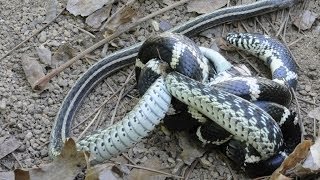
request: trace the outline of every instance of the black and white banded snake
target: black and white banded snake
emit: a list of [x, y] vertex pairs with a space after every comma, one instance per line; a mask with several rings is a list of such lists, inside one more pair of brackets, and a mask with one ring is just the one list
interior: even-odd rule
[[[133, 64], [141, 43], [127, 48], [112, 54], [103, 59], [94, 65], [80, 78], [69, 92], [64, 101], [56, 118], [52, 131], [50, 141], [50, 147], [49, 151], [51, 155], [55, 156], [59, 154], [64, 141], [69, 137], [73, 118], [82, 101], [94, 86], [101, 81], [101, 80], [122, 68]], [[274, 0], [263, 0], [252, 4], [237, 6], [226, 8], [207, 14], [198, 17], [171, 30], [170, 31], [192, 36], [202, 31], [220, 24], [247, 18], [263, 14], [292, 6], [297, 0], [286, 0], [282, 1]], [[166, 108], [168, 102], [163, 101], [162, 105]], [[117, 149], [113, 149], [112, 153], [116, 154], [119, 153]], [[142, 133], [141, 136], [137, 135], [137, 140], [141, 139]], [[163, 113], [158, 116], [164, 116]], [[104, 159], [109, 157], [100, 157]], [[143, 129], [147, 129], [147, 127], [143, 127]], [[94, 148], [90, 151], [94, 152]]]
[[[167, 89], [174, 97], [188, 105], [189, 109], [168, 120], [174, 122], [180, 118], [180, 123], [175, 123], [177, 127], [171, 129], [181, 129], [180, 124], [186, 124], [186, 118], [199, 120], [197, 134], [201, 142], [219, 145], [229, 141], [227, 148], [227, 155], [236, 162], [248, 166], [256, 166], [258, 162], [267, 166], [269, 171], [275, 170], [284, 158], [285, 154], [279, 150], [284, 150], [283, 139], [288, 144], [295, 146], [299, 143], [301, 133], [298, 124], [294, 122], [295, 116], [284, 106], [274, 103], [270, 97], [274, 95], [277, 103], [289, 104], [291, 100], [291, 94], [288, 87], [295, 88], [297, 82], [296, 65], [284, 46], [276, 40], [264, 35], [256, 34], [229, 33], [227, 37], [228, 42], [238, 46], [241, 41], [247, 51], [260, 57], [271, 69], [273, 80], [248, 76], [239, 76], [233, 66], [224, 59], [211, 59], [218, 72], [218, 83], [216, 78], [208, 82], [209, 72], [208, 62], [201, 55], [200, 51], [192, 41], [180, 35], [167, 33], [147, 39], [140, 49], [136, 63], [136, 72], [139, 91], [142, 95], [159, 76], [164, 76]], [[278, 122], [282, 129], [291, 130], [283, 133], [291, 133], [291, 137], [283, 138], [279, 126], [275, 124], [274, 119]], [[197, 81], [169, 71], [173, 70], [197, 79]], [[211, 55], [209, 49], [201, 48], [205, 55]], [[242, 99], [256, 101], [256, 106]], [[293, 150], [286, 148], [287, 153]], [[233, 93], [243, 98], [238, 98]], [[280, 155], [274, 153], [279, 151]], [[277, 95], [284, 95], [284, 98]], [[190, 112], [189, 118], [187, 112]]]

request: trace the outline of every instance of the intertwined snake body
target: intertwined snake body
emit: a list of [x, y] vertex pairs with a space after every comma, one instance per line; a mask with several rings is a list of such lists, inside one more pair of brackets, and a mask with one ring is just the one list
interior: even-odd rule
[[[164, 87], [157, 83], [158, 81], [153, 84], [154, 88], [159, 88], [159, 91], [163, 91], [168, 95], [163, 97], [163, 103], [143, 104], [138, 104], [136, 113], [127, 116], [128, 120], [119, 123], [105, 130], [102, 130], [94, 135], [87, 137], [78, 143], [78, 147], [89, 151], [96, 156], [96, 161], [102, 161], [112, 156], [116, 155], [130, 147], [141, 138], [147, 136], [148, 132], [154, 128], [154, 127], [164, 115], [163, 112], [165, 112], [171, 97]], [[49, 151], [51, 155], [55, 156], [59, 154], [64, 141], [70, 136], [70, 131], [73, 118], [82, 101], [94, 86], [106, 77], [124, 67], [131, 65], [134, 61], [141, 44], [137, 44], [112, 54], [103, 59], [94, 65], [80, 78], [69, 92], [64, 101], [60, 109], [53, 127], [50, 140], [50, 146]], [[171, 32], [176, 32], [190, 36], [212, 27], [223, 23], [242, 19], [274, 11], [283, 8], [292, 6], [297, 1], [293, 0], [277, 1], [279, 0], [263, 0], [252, 4], [226, 8], [198, 17], [171, 30]], [[146, 92], [144, 97], [142, 97], [142, 101], [149, 100], [153, 97], [158, 97], [163, 95], [152, 92]], [[271, 151], [277, 148], [275, 141], [266, 146]], [[156, 114], [152, 107], [159, 108], [161, 113]], [[145, 112], [154, 112], [152, 116], [147, 115]], [[256, 150], [265, 147], [257, 145]], [[261, 155], [268, 154], [268, 151], [264, 151]], [[147, 121], [149, 122], [148, 126], [144, 123]], [[265, 118], [270, 118], [267, 114]], [[281, 139], [276, 141], [280, 143]], [[273, 131], [278, 133], [278, 130]]]

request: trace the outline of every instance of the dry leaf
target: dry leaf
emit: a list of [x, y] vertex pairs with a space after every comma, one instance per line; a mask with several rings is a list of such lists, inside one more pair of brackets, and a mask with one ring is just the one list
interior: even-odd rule
[[318, 14], [312, 12], [308, 10], [305, 10], [304, 12], [300, 14], [296, 19], [295, 17], [293, 24], [297, 27], [302, 30], [306, 30], [311, 28], [311, 27], [318, 15]]
[[86, 23], [93, 28], [98, 28], [100, 27], [102, 22], [103, 22], [109, 17], [112, 6], [110, 5], [112, 4], [105, 6], [100, 9], [96, 11], [86, 18]]
[[312, 110], [308, 113], [308, 117], [318, 119], [316, 120], [320, 120], [320, 107], [318, 107]]
[[33, 90], [37, 90], [41, 91], [45, 88], [43, 87], [42, 87], [39, 89], [35, 89], [35, 85], [34, 87], [35, 82], [45, 75], [41, 66], [38, 61], [34, 58], [32, 58], [26, 55], [23, 55], [22, 58], [22, 66], [27, 79], [31, 86]]
[[52, 65], [55, 67], [57, 67], [70, 59], [76, 54], [76, 50], [74, 49], [73, 48], [70, 43], [66, 43], [60, 46], [59, 46], [58, 50], [53, 54], [52, 61]]
[[225, 4], [226, 6], [228, 1], [226, 0], [196, 0], [189, 2], [187, 6], [187, 11], [190, 12], [196, 12], [200, 14], [203, 14], [213, 12], [213, 11], [225, 6]]
[[49, 49], [44, 47], [45, 46], [41, 45], [37, 48], [36, 49], [36, 50], [41, 62], [47, 65], [51, 65], [52, 61], [51, 63], [52, 59], [52, 53]]
[[315, 143], [315, 144], [310, 147], [310, 152], [307, 157], [305, 161], [301, 164], [298, 165], [294, 170], [294, 174], [301, 177], [308, 175], [312, 175], [320, 172], [320, 138], [318, 138]]
[[182, 132], [182, 133], [177, 134], [179, 135], [179, 145], [183, 150], [181, 154], [180, 153], [181, 158], [186, 164], [191, 165], [192, 162], [197, 158], [202, 157], [205, 152], [206, 151], [202, 148], [196, 145], [196, 143], [192, 142], [190, 142], [190, 139], [187, 134]]
[[95, 165], [95, 166], [89, 168], [87, 172], [85, 180], [119, 180], [123, 178], [121, 178], [122, 174], [117, 174], [120, 172], [122, 172], [113, 164], [106, 163], [106, 164]]
[[44, 22], [44, 23], [48, 23], [54, 19], [56, 17], [57, 13], [57, 7], [58, 3], [57, 0], [49, 0], [46, 6], [46, 18]]
[[109, 5], [113, 3], [115, 1], [113, 0], [98, 0], [100, 1], [92, 0], [69, 0], [66, 7], [68, 11], [72, 14], [76, 16], [79, 15], [83, 16], [87, 16], [91, 14], [97, 10], [101, 8], [105, 5]]
[[107, 28], [106, 29], [110, 32], [106, 32], [105, 36], [108, 36], [109, 33], [112, 32], [116, 31], [119, 27], [120, 26], [132, 21], [135, 16], [136, 16], [137, 12], [136, 10], [132, 5], [134, 1], [130, 1], [129, 4], [127, 4], [120, 10], [115, 13], [117, 14], [113, 14], [103, 26], [101, 29]]
[[310, 140], [305, 140], [298, 144], [297, 146], [293, 152], [286, 158], [278, 169], [272, 174], [271, 179], [272, 180], [277, 180], [285, 178], [287, 174], [286, 172], [293, 169], [300, 163], [305, 159], [309, 152], [309, 150], [312, 144], [312, 141]]
[[65, 143], [60, 155], [55, 158], [52, 163], [41, 165], [37, 168], [27, 169], [18, 169], [14, 171], [15, 173], [16, 179], [27, 180], [27, 179], [38, 180], [44, 180], [42, 179], [51, 180], [57, 179], [60, 180], [72, 180], [76, 177], [78, 173], [80, 173], [87, 164], [86, 159], [89, 155], [87, 152], [78, 152], [76, 149], [76, 145], [74, 141], [70, 137]]
[[12, 137], [10, 138], [9, 138], [3, 141], [0, 145], [0, 159], [1, 159], [14, 151], [18, 148], [19, 148], [21, 144], [20, 143], [18, 140], [13, 137]]

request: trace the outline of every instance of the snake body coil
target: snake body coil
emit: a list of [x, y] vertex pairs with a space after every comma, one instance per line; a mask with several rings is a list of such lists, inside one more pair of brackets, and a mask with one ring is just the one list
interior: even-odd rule
[[[49, 154], [54, 157], [59, 154], [64, 142], [70, 135], [72, 121], [78, 108], [83, 100], [94, 86], [106, 77], [123, 68], [133, 64], [142, 43], [140, 43], [135, 45], [114, 53], [106, 57], [92, 66], [89, 70], [82, 75], [68, 93], [63, 102], [59, 111], [52, 129], [50, 140]], [[263, 0], [251, 4], [226, 8], [207, 14], [198, 17], [171, 30], [170, 31], [192, 36], [202, 31], [226, 22], [234, 21], [251, 17], [263, 14], [292, 6], [297, 0], [286, 0], [282, 1], [278, 0]], [[122, 138], [121, 140], [115, 132], [122, 133], [122, 128], [129, 128], [129, 124], [123, 123], [119, 123], [102, 131], [100, 135], [99, 133], [91, 137], [90, 136], [78, 143], [78, 147], [80, 148], [89, 150], [97, 156], [99, 161], [103, 159], [119, 153], [119, 151], [123, 151], [133, 144], [132, 140]], [[105, 149], [102, 144], [102, 142], [109, 143], [109, 136], [112, 143], [108, 145], [113, 145], [118, 149]], [[149, 129], [138, 123], [134, 126], [145, 132]], [[133, 138], [133, 131], [127, 130], [126, 135], [130, 134], [129, 137]], [[128, 116], [128, 118], [125, 122], [130, 123], [132, 118]], [[156, 122], [149, 124], [154, 126]], [[142, 137], [139, 134], [137, 137]]]
[[163, 78], [158, 78], [150, 87], [141, 98], [137, 104], [122, 120], [118, 122], [114, 125], [96, 133], [88, 136], [84, 138], [80, 141], [77, 144], [78, 149], [88, 151], [95, 157], [94, 160], [96, 162], [101, 162], [112, 157], [124, 152], [142, 139], [148, 135], [148, 133], [154, 130], [155, 126], [159, 124], [161, 119], [163, 119], [167, 111], [168, 111], [171, 99], [171, 96], [165, 87]]

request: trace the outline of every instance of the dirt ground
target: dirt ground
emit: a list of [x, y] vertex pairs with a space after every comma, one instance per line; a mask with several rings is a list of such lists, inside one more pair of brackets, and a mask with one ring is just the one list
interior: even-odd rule
[[[26, 78], [21, 65], [22, 56], [26, 55], [37, 58], [36, 49], [42, 44], [54, 53], [64, 44], [68, 44], [77, 52], [82, 51], [102, 39], [102, 33], [94, 31], [86, 26], [84, 18], [79, 16], [75, 17], [66, 11], [58, 19], [47, 28], [27, 42], [8, 56], [0, 61], [0, 138], [14, 138], [16, 143], [20, 144], [16, 150], [0, 160], [0, 171], [7, 171], [21, 167], [30, 167], [49, 162], [48, 151], [49, 136], [54, 119], [65, 96], [77, 79], [94, 63], [104, 57], [103, 49], [99, 48], [89, 55], [75, 63], [50, 81], [47, 89], [41, 93], [33, 92]], [[292, 25], [292, 20], [304, 9], [320, 14], [320, 1], [310, 0], [304, 8], [300, 5], [293, 7], [290, 11], [289, 21], [282, 35], [299, 65], [299, 81], [297, 91], [298, 103], [300, 107], [300, 115], [307, 133], [312, 135], [318, 131], [318, 122], [308, 117], [307, 113], [320, 104], [320, 75], [319, 71], [320, 65], [320, 22], [318, 18], [311, 28], [302, 32]], [[0, 1], [0, 57], [44, 25], [45, 15], [45, 1], [37, 0], [14, 0], [10, 1]], [[179, 138], [182, 134], [166, 131], [161, 127], [149, 137], [125, 153], [132, 161], [142, 166], [151, 166], [173, 174], [181, 175], [180, 173], [188, 170], [190, 166], [183, 164], [181, 158], [183, 140]], [[193, 163], [194, 167], [190, 173], [190, 179], [242, 179], [246, 177], [242, 172], [236, 169], [220, 154], [214, 151], [208, 151], [197, 163]], [[133, 67], [121, 71], [97, 86], [84, 102], [75, 120], [75, 124], [82, 121], [96, 108], [125, 82]], [[250, 32], [264, 32], [256, 20], [253, 18], [242, 22], [215, 28], [203, 34], [193, 38], [199, 45], [211, 47], [216, 37], [225, 36], [226, 32], [244, 30], [244, 26]], [[161, 32], [154, 29], [150, 21], [143, 23], [132, 31], [113, 40], [106, 53], [110, 53], [145, 39], [153, 34]], [[172, 26], [185, 21], [197, 15], [196, 13], [187, 13], [186, 6], [182, 6], [158, 16], [153, 20]], [[288, 10], [262, 16], [257, 18], [271, 36], [275, 36]], [[115, 121], [120, 120], [126, 112], [130, 111], [132, 106], [138, 101], [136, 89], [129, 92], [120, 102], [115, 115]], [[90, 131], [108, 126], [116, 105], [118, 98], [114, 98], [107, 104], [99, 117], [99, 120]], [[257, 67], [262, 70], [263, 74], [268, 76], [268, 72], [262, 63], [257, 61], [253, 56], [245, 55], [245, 59], [236, 53], [221, 52], [234, 63], [243, 63], [250, 67], [246, 59], [252, 62]], [[140, 6], [138, 14], [142, 16], [166, 6], [162, 1], [146, 1], [139, 1]], [[86, 121], [73, 131], [75, 138], [85, 129], [89, 121]], [[56, 65], [42, 65], [46, 73], [52, 70]], [[59, 1], [58, 13], [66, 3]], [[117, 161], [126, 162], [127, 160], [122, 156], [115, 159]], [[80, 30], [84, 29], [96, 36], [95, 38]], [[291, 108], [298, 110], [296, 101]], [[123, 5], [118, 3], [114, 7]], [[56, 62], [61, 65], [64, 62]], [[130, 83], [134, 85], [134, 80]]]

